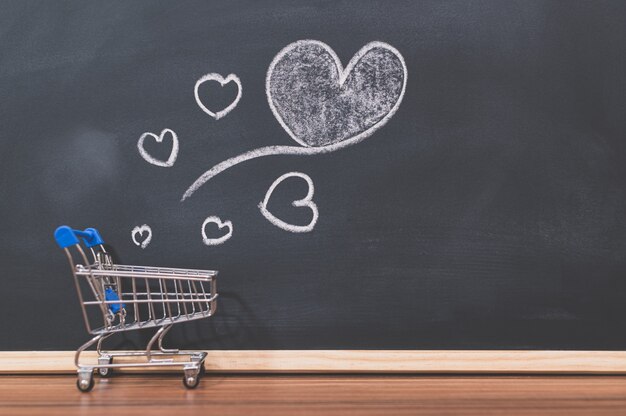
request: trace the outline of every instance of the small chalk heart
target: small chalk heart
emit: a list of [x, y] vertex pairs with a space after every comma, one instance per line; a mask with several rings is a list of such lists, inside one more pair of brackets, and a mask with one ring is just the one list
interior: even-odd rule
[[[197, 104], [205, 113], [218, 120], [226, 115], [235, 108], [242, 96], [242, 85], [240, 79], [234, 74], [229, 74], [225, 79], [222, 75], [215, 73], [209, 73], [200, 78], [195, 84], [194, 93]], [[222, 87], [232, 81], [237, 85], [237, 94], [233, 102], [221, 111], [213, 112], [206, 107], [199, 96], [199, 86], [208, 81], [217, 81]]]
[[146, 224], [140, 226], [136, 226], [131, 233], [133, 243], [143, 249], [145, 249], [151, 241], [152, 237], [152, 231], [150, 227]]
[[[313, 230], [318, 219], [319, 214], [317, 206], [312, 200], [314, 192], [314, 186], [313, 182], [309, 176], [303, 173], [297, 172], [290, 172], [281, 176], [274, 181], [268, 190], [263, 201], [258, 206], [263, 216], [272, 224], [284, 230], [296, 233], [300, 233], [309, 232]], [[295, 225], [287, 223], [273, 215], [267, 208], [268, 203], [274, 190], [281, 182], [290, 177], [298, 177], [305, 180], [308, 186], [308, 191], [306, 196], [302, 199], [291, 202], [294, 207], [308, 207], [312, 212], [312, 218], [309, 224], [305, 225]]]
[[[226, 241], [231, 238], [233, 231], [232, 221], [228, 220], [223, 222], [219, 217], [215, 216], [210, 216], [205, 219], [202, 225], [201, 231], [204, 244], [208, 246], [213, 246], [222, 244]], [[208, 223], [213, 223], [217, 225], [218, 229], [227, 228], [228, 232], [224, 235], [220, 237], [216, 238], [209, 238], [206, 233], [206, 227]]]
[[[156, 134], [149, 132], [143, 133], [138, 140], [137, 146], [140, 154], [144, 160], [154, 165], [162, 167], [169, 167], [173, 166], [176, 160], [179, 148], [178, 138], [174, 131], [166, 128], [157, 136]], [[172, 148], [169, 157], [166, 161], [159, 160], [154, 158], [144, 149], [144, 140], [149, 137], [154, 138], [157, 143], [162, 143], [166, 134], [171, 134], [172, 140]]]

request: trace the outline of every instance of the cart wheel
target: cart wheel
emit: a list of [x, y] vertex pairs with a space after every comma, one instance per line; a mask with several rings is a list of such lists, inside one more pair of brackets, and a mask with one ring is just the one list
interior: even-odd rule
[[205, 365], [204, 361], [200, 367], [199, 373], [199, 377], [204, 377], [206, 373]]
[[78, 389], [82, 392], [88, 392], [92, 390], [95, 384], [93, 377], [93, 376], [86, 379], [82, 378], [84, 379], [79, 378], [76, 383]]
[[184, 375], [183, 378], [183, 383], [187, 389], [192, 389], [196, 388], [199, 384], [200, 378], [199, 374], [194, 375], [196, 376], [190, 376]]
[[[111, 368], [98, 368], [98, 373], [100, 377], [105, 378], [111, 377], [113, 373], [113, 369]], [[113, 362], [113, 358], [109, 358], [108, 360], [100, 362], [100, 360], [99, 359], [99, 364], [110, 364]]]

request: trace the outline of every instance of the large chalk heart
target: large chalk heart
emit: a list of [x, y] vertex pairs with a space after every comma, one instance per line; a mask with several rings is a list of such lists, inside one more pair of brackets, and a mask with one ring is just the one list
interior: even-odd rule
[[403, 57], [394, 47], [382, 42], [372, 42], [364, 46], [350, 61], [344, 70], [337, 55], [327, 44], [313, 40], [302, 40], [289, 45], [279, 52], [270, 65], [266, 79], [266, 93], [271, 110], [281, 125], [294, 140], [303, 146], [312, 147], [327, 147], [331, 150], [359, 142], [384, 125], [392, 116], [400, 105], [406, 88], [407, 70]]

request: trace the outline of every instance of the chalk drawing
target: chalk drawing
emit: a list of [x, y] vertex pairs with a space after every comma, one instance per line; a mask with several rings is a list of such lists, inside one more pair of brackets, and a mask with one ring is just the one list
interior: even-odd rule
[[[274, 181], [268, 190], [263, 201], [258, 204], [259, 208], [263, 216], [272, 224], [284, 230], [296, 233], [301, 233], [313, 231], [319, 216], [318, 207], [312, 199], [314, 194], [314, 185], [312, 179], [306, 174], [299, 172], [289, 172], [281, 176]], [[292, 206], [297, 207], [307, 207], [311, 209], [313, 215], [309, 224], [305, 225], [295, 225], [287, 223], [273, 215], [267, 208], [268, 203], [274, 190], [281, 182], [290, 177], [298, 177], [304, 179], [308, 185], [308, 191], [306, 195], [303, 199], [297, 200], [292, 202]]]
[[223, 171], [239, 163], [256, 158], [271, 155], [311, 155], [331, 152], [360, 142], [385, 124], [399, 108], [405, 92], [407, 79], [407, 69], [404, 59], [398, 50], [388, 44], [376, 41], [367, 44], [356, 53], [344, 69], [336, 53], [326, 44], [313, 40], [302, 40], [291, 44], [281, 50], [271, 62], [266, 77], [266, 93], [270, 109], [282, 127], [299, 146], [269, 146], [252, 150], [221, 162], [205, 172], [186, 190], [181, 201], [189, 197], [205, 183]]
[[291, 44], [279, 52], [270, 65], [266, 79], [266, 94], [271, 110], [281, 125], [296, 142], [303, 146], [317, 147], [341, 144], [345, 146], [359, 142], [384, 125], [395, 113], [401, 102], [405, 91], [407, 75], [406, 65], [400, 52], [388, 44], [376, 41], [367, 44], [356, 53], [344, 69], [336, 53], [326, 44], [313, 40], [303, 40]]
[[[143, 249], [145, 249], [151, 241], [152, 237], [152, 232], [151, 227], [146, 224], [140, 226], [136, 226], [131, 233], [133, 243]], [[139, 237], [143, 241], [138, 240]], [[146, 233], [145, 237], [142, 236]]]
[[[208, 246], [212, 246], [219, 245], [231, 238], [233, 231], [232, 221], [228, 220], [223, 222], [219, 217], [215, 216], [210, 216], [205, 219], [202, 225], [201, 231], [204, 244]], [[228, 228], [228, 233], [218, 238], [209, 238], [207, 237], [205, 228], [208, 223], [215, 223], [220, 230], [225, 227]]]
[[[166, 128], [157, 136], [156, 134], [149, 132], [143, 133], [138, 140], [137, 146], [140, 154], [144, 160], [154, 165], [162, 167], [172, 167], [174, 164], [178, 155], [179, 147], [178, 137], [174, 131]], [[166, 134], [171, 134], [172, 140], [172, 149], [168, 159], [164, 161], [153, 158], [144, 148], [144, 142], [146, 138], [151, 137], [155, 139], [157, 143], [162, 143]]]
[[[199, 107], [206, 113], [215, 119], [218, 120], [228, 114], [232, 110], [234, 109], [240, 100], [242, 95], [242, 85], [240, 80], [236, 74], [230, 74], [224, 78], [222, 75], [215, 73], [210, 73], [201, 77], [196, 83], [194, 89], [194, 96]], [[238, 89], [236, 97], [233, 102], [221, 111], [214, 112], [208, 109], [203, 103], [199, 95], [199, 89], [200, 85], [208, 81], [217, 81], [222, 87], [226, 84], [232, 81], [236, 84]]]

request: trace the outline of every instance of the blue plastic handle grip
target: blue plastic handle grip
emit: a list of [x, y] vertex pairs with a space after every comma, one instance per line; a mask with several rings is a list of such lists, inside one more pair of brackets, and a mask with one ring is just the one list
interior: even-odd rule
[[[106, 288], [105, 293], [105, 299], [108, 301], [120, 301], [120, 300], [117, 294], [114, 290], [110, 288]], [[109, 304], [109, 308], [113, 314], [118, 312], [123, 308], [125, 308], [125, 304], [121, 302], [117, 303], [115, 303]]]
[[79, 230], [74, 230], [68, 226], [60, 226], [55, 230], [54, 236], [57, 243], [61, 248], [66, 248], [80, 243], [79, 236], [83, 239], [85, 246], [89, 248], [98, 245], [105, 243], [96, 229], [92, 228], [88, 228], [83, 231]]

